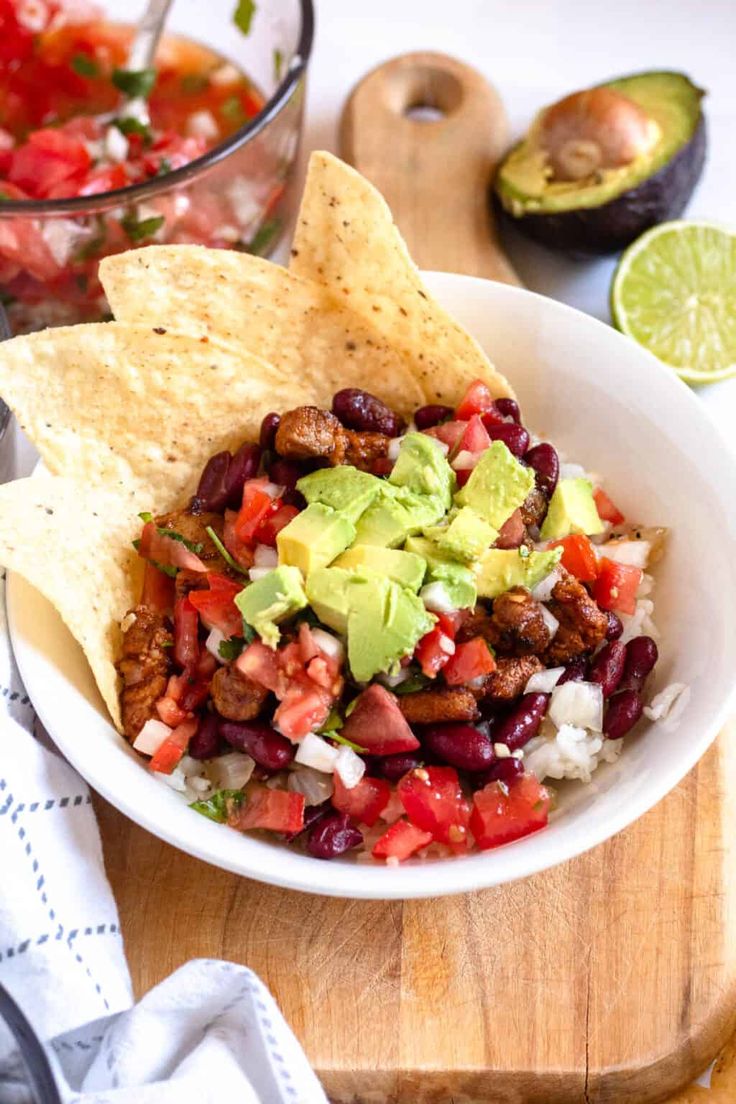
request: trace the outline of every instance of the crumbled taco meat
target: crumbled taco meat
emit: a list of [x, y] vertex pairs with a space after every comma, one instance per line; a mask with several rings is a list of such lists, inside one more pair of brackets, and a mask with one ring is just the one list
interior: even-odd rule
[[550, 633], [545, 623], [541, 604], [534, 599], [529, 591], [521, 587], [514, 587], [494, 600], [492, 620], [498, 634], [496, 648], [500, 654], [512, 656], [541, 655], [550, 643]]
[[224, 519], [221, 514], [206, 512], [195, 514], [188, 510], [177, 510], [156, 518], [156, 525], [161, 528], [168, 529], [178, 534], [191, 544], [202, 546], [197, 554], [210, 571], [224, 572], [227, 566], [206, 530], [211, 527], [221, 541], [223, 536]]
[[544, 669], [543, 663], [535, 656], [526, 656], [517, 658], [506, 658], [498, 657], [497, 662], [497, 669], [486, 678], [483, 689], [483, 696], [492, 699], [500, 701], [509, 701], [515, 699], [523, 693], [527, 682], [532, 675]]
[[139, 605], [126, 616], [129, 624], [123, 634], [122, 657], [118, 664], [118, 669], [123, 681], [121, 700], [122, 722], [126, 738], [132, 742], [138, 735], [142, 727], [155, 713], [155, 702], [165, 694], [168, 678], [172, 672], [171, 651], [173, 644], [173, 634], [167, 626], [163, 615], [143, 605]]
[[230, 664], [222, 667], [214, 674], [210, 688], [214, 706], [219, 715], [231, 721], [246, 721], [255, 719], [262, 711], [268, 696], [268, 690], [240, 672], [237, 668]]
[[607, 615], [600, 609], [583, 584], [563, 569], [563, 577], [555, 585], [548, 606], [551, 612], [559, 621], [559, 627], [545, 657], [549, 666], [563, 664], [580, 655], [594, 650], [605, 639], [608, 623]]
[[476, 699], [470, 690], [463, 688], [450, 688], [444, 687], [415, 691], [399, 698], [399, 706], [405, 718], [410, 724], [423, 725], [442, 723], [474, 721], [479, 715]]

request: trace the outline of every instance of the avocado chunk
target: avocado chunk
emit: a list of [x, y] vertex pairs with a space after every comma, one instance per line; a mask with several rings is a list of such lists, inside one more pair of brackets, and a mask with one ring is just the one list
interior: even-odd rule
[[651, 71], [618, 78], [572, 95], [538, 113], [525, 138], [510, 151], [500, 166], [494, 183], [497, 204], [523, 233], [551, 247], [581, 253], [604, 254], [621, 250], [654, 224], [678, 217], [684, 209], [701, 174], [706, 152], [706, 130], [701, 104], [704, 93], [683, 72]]
[[416, 494], [435, 496], [441, 501], [446, 510], [450, 507], [455, 486], [455, 475], [437, 441], [424, 433], [415, 432], [406, 434], [401, 441], [399, 454], [389, 478], [391, 484], [404, 487]]
[[280, 638], [278, 624], [307, 606], [307, 596], [304, 591], [301, 574], [297, 567], [285, 565], [277, 567], [261, 578], [249, 584], [236, 596], [235, 601], [246, 623], [252, 627], [269, 647], [276, 648]]
[[503, 442], [496, 440], [485, 450], [465, 485], [455, 497], [459, 507], [467, 506], [498, 531], [515, 510], [523, 504], [534, 486], [535, 478], [532, 470], [524, 466], [516, 459]]
[[349, 465], [340, 465], [333, 468], [321, 469], [307, 475], [298, 481], [297, 488], [310, 504], [317, 502], [335, 509], [354, 524], [380, 493], [384, 485], [383, 480]]
[[504, 550], [498, 549], [489, 549], [475, 566], [478, 595], [483, 598], [491, 599], [499, 596], [514, 586], [520, 586], [531, 590], [549, 574], [561, 559], [563, 549], [559, 547], [545, 552], [530, 551], [523, 546], [519, 549]]
[[366, 682], [379, 672], [388, 672], [397, 666], [401, 658], [412, 653], [420, 638], [431, 630], [435, 620], [427, 611], [422, 601], [417, 595], [385, 577], [356, 575], [349, 586], [348, 641], [348, 661], [353, 677], [360, 682]]
[[559, 481], [550, 501], [548, 511], [540, 532], [540, 539], [545, 540], [560, 539], [574, 533], [579, 534], [593, 535], [604, 532], [605, 527], [598, 514], [593, 496], [591, 483], [582, 477], [573, 479], [563, 479]]
[[348, 599], [348, 587], [351, 571], [334, 567], [316, 569], [306, 579], [306, 595], [310, 605], [320, 621], [340, 634], [346, 633], [349, 606]]
[[443, 553], [455, 559], [467, 562], [477, 559], [498, 538], [498, 531], [468, 506], [464, 506], [450, 516], [448, 525], [426, 528], [424, 534], [433, 541]]
[[355, 544], [395, 548], [404, 543], [408, 536], [436, 523], [444, 516], [445, 508], [441, 500], [435, 496], [415, 494], [407, 489], [384, 482], [379, 496], [357, 522]]
[[[448, 610], [472, 608], [476, 605], [478, 593], [475, 576], [471, 568], [458, 563], [447, 562], [437, 564], [429, 570], [428, 582], [419, 595], [428, 604], [432, 598], [432, 605], [436, 605], [439, 594], [444, 596]], [[437, 587], [441, 588], [438, 595]]]
[[327, 565], [352, 543], [355, 537], [355, 526], [347, 517], [328, 506], [316, 502], [309, 505], [279, 532], [276, 539], [280, 563], [298, 567], [304, 576], [308, 576], [316, 568]]
[[357, 545], [344, 552], [335, 562], [334, 567], [349, 569], [362, 569], [366, 568], [386, 577], [415, 592], [418, 591], [423, 582], [427, 567], [426, 562], [420, 556], [410, 552], [370, 545]]

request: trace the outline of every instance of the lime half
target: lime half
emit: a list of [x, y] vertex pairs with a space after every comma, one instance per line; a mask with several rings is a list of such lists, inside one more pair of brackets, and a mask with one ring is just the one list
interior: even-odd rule
[[614, 275], [611, 291], [611, 313], [616, 327], [645, 347], [689, 383], [700, 384], [736, 376], [736, 234], [709, 222], [680, 220], [662, 224], [645, 233], [624, 252]]

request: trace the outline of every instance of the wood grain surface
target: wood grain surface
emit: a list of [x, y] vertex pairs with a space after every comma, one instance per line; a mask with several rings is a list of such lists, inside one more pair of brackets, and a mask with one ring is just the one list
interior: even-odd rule
[[[727, 799], [736, 771], [733, 729], [723, 734], [694, 771], [657, 807], [623, 833], [583, 857], [517, 884], [451, 899], [401, 903], [338, 901], [293, 893], [246, 881], [180, 854], [98, 801], [107, 867], [118, 903], [136, 991], [140, 994], [192, 957], [215, 956], [250, 965], [270, 987], [333, 1100], [358, 1104], [610, 1104], [664, 1101], [705, 1067], [736, 1027], [736, 808]], [[388, 66], [385, 82], [375, 71], [350, 99], [343, 126], [344, 150], [385, 193], [420, 265], [516, 280], [493, 238], [484, 199], [488, 174], [506, 139], [501, 105], [478, 75], [438, 55], [415, 55]], [[450, 127], [452, 108], [437, 123], [407, 119], [400, 88], [409, 88], [414, 103], [431, 104], [435, 88], [447, 88], [447, 74], [462, 87], [450, 102], [467, 103], [466, 94], [488, 106], [474, 115], [472, 145], [447, 136], [437, 148], [455, 151], [453, 164], [439, 164], [422, 151], [434, 140], [431, 127]], [[460, 219], [450, 193], [454, 182], [462, 188], [466, 170], [471, 206]], [[374, 110], [367, 92], [384, 87], [393, 98], [394, 110]]]

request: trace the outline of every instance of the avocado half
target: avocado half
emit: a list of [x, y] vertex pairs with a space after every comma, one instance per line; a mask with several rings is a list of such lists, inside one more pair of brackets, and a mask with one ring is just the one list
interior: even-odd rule
[[623, 166], [599, 168], [579, 180], [556, 180], [545, 149], [540, 146], [539, 132], [544, 111], [539, 113], [525, 138], [512, 148], [499, 167], [494, 186], [496, 205], [525, 235], [553, 248], [577, 253], [602, 254], [620, 251], [653, 225], [680, 216], [700, 177], [706, 154], [706, 128], [701, 102], [705, 93], [680, 72], [656, 70], [619, 78], [594, 87], [613, 91], [636, 103], [657, 126], [657, 137], [651, 147]]

